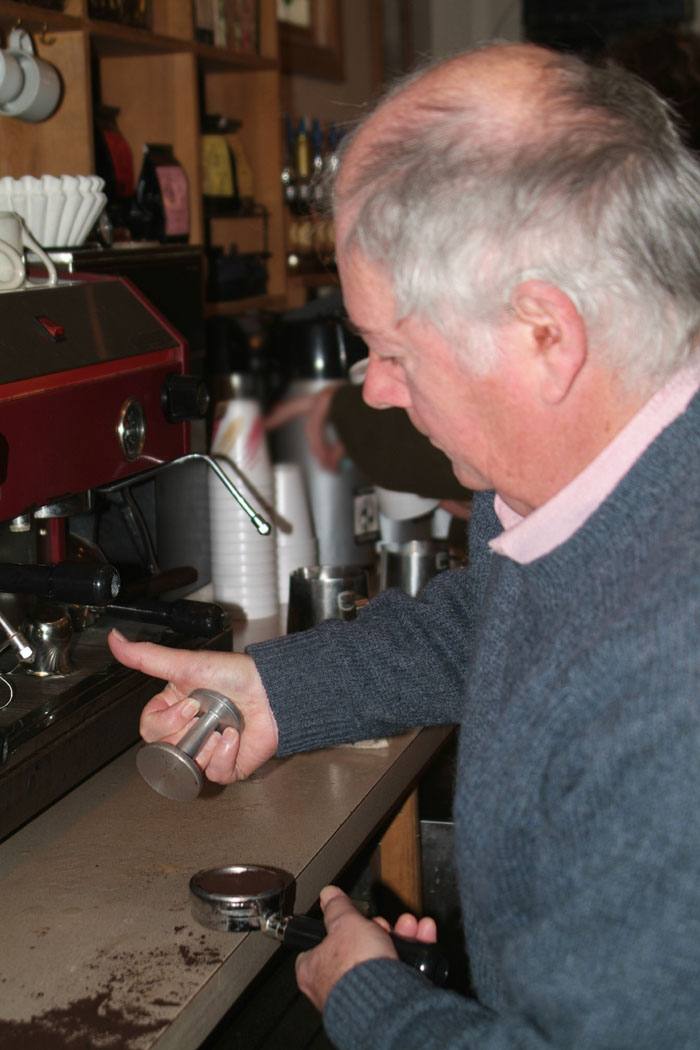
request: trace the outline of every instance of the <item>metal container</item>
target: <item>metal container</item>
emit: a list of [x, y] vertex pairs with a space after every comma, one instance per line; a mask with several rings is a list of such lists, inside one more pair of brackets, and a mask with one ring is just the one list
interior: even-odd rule
[[290, 589], [287, 631], [291, 633], [307, 629], [325, 620], [334, 618], [347, 620], [356, 618], [357, 609], [368, 602], [369, 584], [367, 571], [356, 566], [311, 566], [298, 568], [290, 573]]
[[434, 540], [426, 541], [413, 540], [405, 543], [389, 543], [380, 545], [380, 588], [397, 587], [415, 597], [425, 584], [438, 573], [450, 567], [449, 549], [446, 543]]

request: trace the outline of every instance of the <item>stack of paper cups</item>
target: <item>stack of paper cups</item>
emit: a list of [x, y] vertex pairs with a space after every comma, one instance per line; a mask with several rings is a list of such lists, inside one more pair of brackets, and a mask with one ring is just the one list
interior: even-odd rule
[[301, 466], [296, 463], [278, 463], [273, 468], [275, 504], [277, 515], [276, 541], [279, 596], [280, 606], [286, 607], [289, 600], [289, 574], [298, 567], [316, 565], [318, 558], [318, 546], [313, 532], [308, 495]]
[[[276, 555], [273, 533], [262, 537], [251, 521], [215, 474], [211, 471], [209, 478], [210, 525], [212, 580], [215, 599], [227, 608], [234, 619], [261, 619], [278, 615]], [[274, 503], [272, 470], [259, 404], [256, 400], [235, 399], [217, 404], [211, 450], [221, 468], [254, 508], [267, 518]]]

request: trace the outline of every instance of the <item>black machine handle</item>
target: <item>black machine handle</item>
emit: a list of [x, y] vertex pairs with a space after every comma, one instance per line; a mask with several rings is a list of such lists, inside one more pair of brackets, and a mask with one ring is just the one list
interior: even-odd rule
[[163, 625], [181, 634], [200, 637], [212, 637], [222, 632], [228, 626], [228, 615], [220, 605], [186, 599], [178, 599], [173, 602], [146, 598], [125, 603], [114, 603], [106, 606], [105, 612], [122, 619]]
[[[437, 945], [410, 940], [391, 934], [391, 938], [401, 961], [416, 969], [438, 986], [442, 987], [446, 982], [449, 975], [448, 962]], [[285, 922], [281, 942], [288, 948], [300, 951], [308, 950], [318, 945], [326, 935], [326, 930], [322, 920], [301, 916], [292, 916]]]
[[120, 575], [112, 565], [100, 563], [92, 564], [67, 561], [43, 565], [0, 563], [0, 592], [30, 594], [60, 602], [99, 606], [103, 606], [116, 599], [120, 589]]

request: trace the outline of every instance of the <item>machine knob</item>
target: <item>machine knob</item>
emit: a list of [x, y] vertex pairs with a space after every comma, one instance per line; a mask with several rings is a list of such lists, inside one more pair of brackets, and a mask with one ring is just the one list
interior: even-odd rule
[[200, 377], [171, 373], [164, 380], [161, 397], [163, 410], [166, 420], [171, 423], [178, 423], [202, 418], [208, 409], [210, 398], [206, 383]]
[[230, 727], [242, 732], [244, 724], [243, 716], [233, 702], [221, 694], [210, 690], [198, 689], [189, 694], [200, 702], [200, 713], [194, 726], [176, 746], [160, 741], [143, 746], [137, 755], [137, 768], [148, 784], [165, 797], [178, 801], [191, 801], [199, 795], [203, 782], [203, 775], [193, 758], [204, 745], [212, 732]]

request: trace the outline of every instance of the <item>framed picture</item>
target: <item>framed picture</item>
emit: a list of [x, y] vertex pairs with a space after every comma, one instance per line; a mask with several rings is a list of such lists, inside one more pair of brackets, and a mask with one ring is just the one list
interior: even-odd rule
[[344, 76], [341, 29], [341, 0], [277, 0], [277, 14], [281, 71], [288, 74], [296, 74], [330, 80], [342, 80]]
[[278, 21], [305, 29], [311, 29], [313, 24], [311, 0], [277, 0], [276, 7]]

